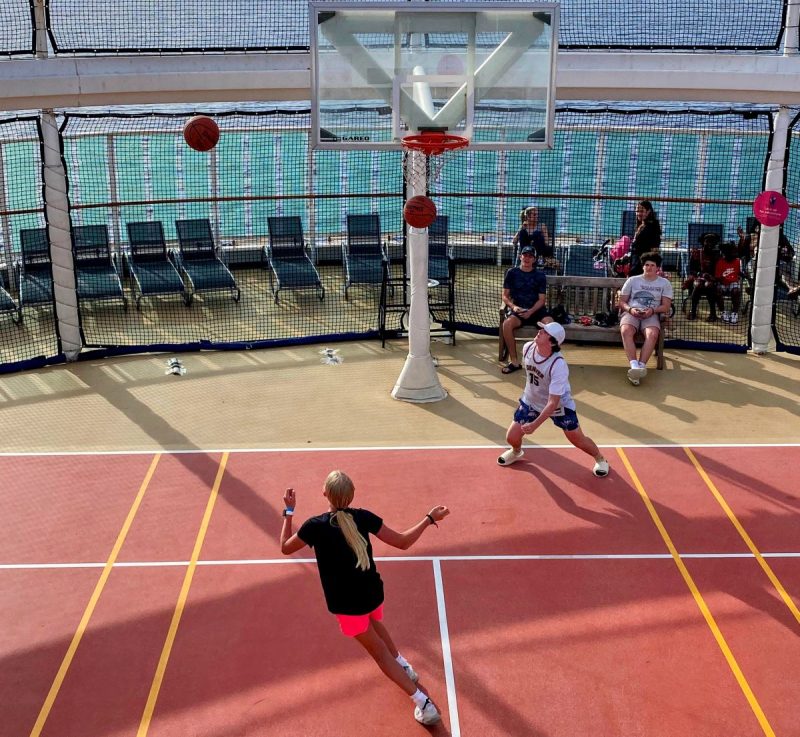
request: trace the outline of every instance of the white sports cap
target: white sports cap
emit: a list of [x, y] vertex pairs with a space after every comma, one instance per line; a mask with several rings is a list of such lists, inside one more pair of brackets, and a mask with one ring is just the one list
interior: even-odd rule
[[565, 331], [562, 325], [556, 322], [545, 323], [539, 322], [538, 325], [541, 328], [557, 341], [560, 346], [565, 338]]

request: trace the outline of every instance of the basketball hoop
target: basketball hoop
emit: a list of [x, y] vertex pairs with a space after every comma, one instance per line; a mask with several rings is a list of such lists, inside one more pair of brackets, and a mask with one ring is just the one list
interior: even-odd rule
[[[425, 181], [427, 190], [431, 190], [431, 184], [437, 181], [440, 173], [445, 163], [455, 156], [455, 152], [468, 146], [470, 139], [442, 131], [426, 131], [421, 133], [405, 136], [401, 142], [403, 149], [403, 166], [406, 183]], [[417, 152], [423, 156], [415, 155]]]

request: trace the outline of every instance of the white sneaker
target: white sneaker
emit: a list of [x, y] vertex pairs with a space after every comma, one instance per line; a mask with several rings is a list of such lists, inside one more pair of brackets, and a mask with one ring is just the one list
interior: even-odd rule
[[730, 322], [731, 318], [730, 313], [726, 311], [723, 311], [722, 314], [721, 318], [723, 322]]
[[739, 320], [739, 314], [734, 312], [730, 314], [730, 324], [737, 324]]
[[422, 707], [416, 706], [414, 710], [414, 717], [419, 722], [426, 725], [431, 725], [440, 721], [441, 717], [439, 712], [428, 697]]
[[644, 378], [647, 374], [647, 368], [640, 364], [638, 367], [629, 369], [627, 373], [629, 378], [635, 379], [639, 379]]
[[609, 464], [607, 460], [604, 459], [600, 461], [596, 461], [593, 468], [593, 474], [598, 477], [604, 477], [608, 475], [610, 470]]
[[403, 669], [412, 682], [417, 683], [419, 679], [419, 677], [417, 673], [410, 664], [406, 664], [408, 665], [403, 666], [402, 665]]
[[497, 462], [500, 465], [505, 466], [510, 465], [519, 460], [523, 457], [524, 451], [520, 450], [517, 454], [512, 448], [510, 448], [498, 457]]

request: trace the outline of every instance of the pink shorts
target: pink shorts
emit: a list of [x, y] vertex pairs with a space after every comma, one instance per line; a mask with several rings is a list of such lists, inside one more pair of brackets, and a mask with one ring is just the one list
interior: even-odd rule
[[371, 612], [363, 615], [352, 615], [336, 614], [342, 633], [349, 637], [354, 637], [367, 631], [370, 621], [382, 621], [383, 617], [383, 604]]

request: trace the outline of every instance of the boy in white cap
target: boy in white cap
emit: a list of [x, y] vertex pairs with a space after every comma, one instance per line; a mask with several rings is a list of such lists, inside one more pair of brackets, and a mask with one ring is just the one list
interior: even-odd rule
[[506, 439], [511, 447], [499, 456], [497, 464], [507, 466], [522, 458], [523, 454], [521, 447], [523, 436], [532, 433], [549, 418], [561, 429], [569, 442], [595, 459], [593, 474], [601, 477], [609, 475], [609, 464], [593, 440], [585, 435], [580, 427], [569, 383], [569, 371], [566, 361], [559, 351], [566, 335], [563, 326], [556, 322], [546, 323], [538, 322], [539, 330], [534, 340], [524, 344], [522, 351], [522, 365], [526, 373], [526, 384], [513, 420], [508, 429]]

